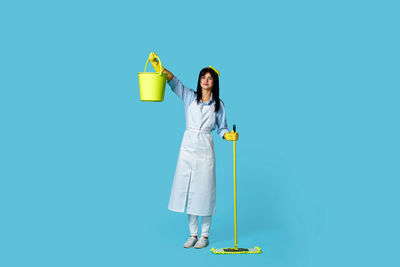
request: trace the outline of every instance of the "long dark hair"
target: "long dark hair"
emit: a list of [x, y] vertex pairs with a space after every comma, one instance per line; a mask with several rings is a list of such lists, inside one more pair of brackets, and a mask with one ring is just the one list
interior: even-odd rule
[[220, 107], [219, 90], [219, 79], [218, 74], [211, 68], [208, 67], [204, 68], [200, 71], [198, 80], [197, 89], [197, 102], [199, 103], [202, 97], [202, 89], [200, 83], [201, 77], [205, 76], [207, 74], [205, 73], [210, 73], [213, 79], [213, 86], [212, 90], [213, 98], [215, 102], [215, 112], [219, 112], [218, 111]]

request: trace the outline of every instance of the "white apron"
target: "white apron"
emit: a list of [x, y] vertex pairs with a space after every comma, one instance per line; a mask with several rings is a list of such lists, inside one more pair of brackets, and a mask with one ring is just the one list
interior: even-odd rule
[[182, 212], [186, 209], [187, 214], [202, 216], [209, 216], [215, 214], [216, 198], [216, 186], [215, 163], [214, 145], [212, 136], [210, 132], [215, 126], [215, 104], [208, 105], [199, 103], [195, 100], [189, 105], [186, 116], [186, 128], [180, 150], [175, 174], [168, 208], [173, 211]]

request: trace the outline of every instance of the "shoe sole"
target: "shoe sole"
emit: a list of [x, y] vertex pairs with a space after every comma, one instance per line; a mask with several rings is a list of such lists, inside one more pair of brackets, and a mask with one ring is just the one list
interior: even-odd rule
[[207, 247], [209, 244], [206, 245], [201, 247], [198, 247], [194, 246], [194, 248], [199, 249]]
[[194, 247], [195, 243], [194, 244], [190, 246], [184, 246], [186, 245], [182, 246], [185, 248], [189, 248]]

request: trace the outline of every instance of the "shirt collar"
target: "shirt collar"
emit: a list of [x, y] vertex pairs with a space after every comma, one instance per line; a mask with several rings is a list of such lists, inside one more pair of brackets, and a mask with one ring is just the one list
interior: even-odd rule
[[204, 103], [203, 103], [201, 99], [200, 98], [200, 103], [205, 104], [203, 105], [208, 105], [212, 104], [214, 100], [213, 97], [213, 93], [211, 93], [211, 95], [210, 100]]

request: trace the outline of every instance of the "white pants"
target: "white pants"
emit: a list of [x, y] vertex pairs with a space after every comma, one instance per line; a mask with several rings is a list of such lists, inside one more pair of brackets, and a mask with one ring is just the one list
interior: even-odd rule
[[[200, 216], [188, 214], [189, 225], [190, 233], [191, 236], [197, 236], [198, 234], [198, 217]], [[201, 236], [206, 237], [208, 237], [209, 233], [210, 226], [211, 222], [211, 217], [213, 216], [201, 216], [202, 218], [201, 226], [202, 224], [201, 231]]]

